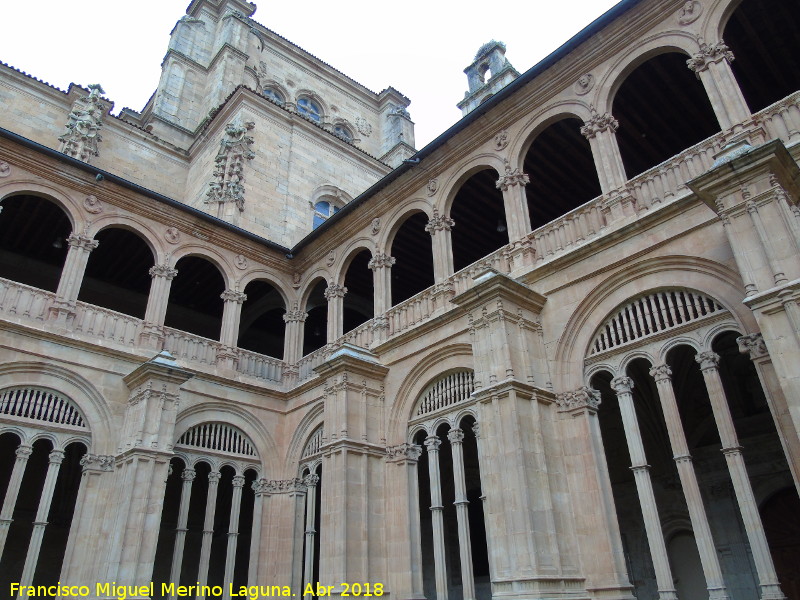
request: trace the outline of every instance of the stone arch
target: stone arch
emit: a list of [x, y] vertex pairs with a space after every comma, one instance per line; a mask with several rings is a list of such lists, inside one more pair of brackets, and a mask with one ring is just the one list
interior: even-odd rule
[[538, 135], [548, 127], [556, 122], [566, 118], [574, 118], [585, 122], [589, 120], [591, 116], [590, 106], [583, 101], [571, 99], [558, 101], [543, 108], [532, 115], [523, 123], [510, 144], [507, 150], [513, 168], [523, 169], [525, 156]]
[[455, 198], [463, 185], [471, 177], [481, 171], [489, 169], [494, 170], [498, 178], [504, 171], [504, 165], [501, 158], [496, 153], [481, 153], [472, 156], [455, 167], [445, 181], [441, 183], [440, 187], [443, 191], [438, 198], [436, 207], [441, 215], [449, 215]]
[[22, 386], [28, 386], [52, 390], [69, 398], [85, 416], [88, 428], [91, 433], [91, 445], [88, 450], [94, 454], [113, 454], [116, 450], [116, 439], [113, 435], [112, 425], [114, 421], [106, 399], [88, 379], [67, 369], [48, 363], [29, 361], [0, 364], [0, 389]]
[[395, 400], [388, 412], [387, 425], [387, 444], [394, 445], [402, 443], [407, 439], [408, 423], [419, 396], [428, 384], [445, 371], [466, 367], [474, 369], [474, 365], [471, 345], [467, 343], [456, 343], [439, 348], [425, 355], [416, 361], [396, 391], [390, 390], [385, 391], [388, 398], [394, 396]]
[[290, 286], [284, 281], [280, 274], [275, 273], [268, 270], [259, 268], [255, 270], [250, 271], [243, 277], [239, 281], [239, 286], [242, 291], [246, 290], [247, 285], [255, 281], [262, 281], [272, 286], [280, 295], [287, 310], [296, 299], [294, 294], [290, 294], [287, 290]]
[[715, 0], [706, 7], [705, 14], [701, 18], [703, 22], [702, 29], [702, 37], [712, 43], [724, 38], [724, 31], [732, 15], [745, 0]]
[[343, 258], [337, 266], [332, 278], [334, 282], [343, 285], [347, 272], [352, 261], [360, 252], [365, 251], [369, 252], [372, 258], [376, 253], [375, 244], [373, 240], [365, 236], [361, 236], [348, 241], [347, 245], [338, 251]]
[[322, 280], [327, 286], [333, 279], [331, 273], [326, 269], [319, 267], [312, 271], [306, 278], [306, 282], [299, 294], [299, 305], [301, 310], [304, 310], [309, 300], [311, 294], [319, 281]]
[[91, 232], [92, 237], [96, 237], [101, 232], [105, 230], [114, 228], [126, 230], [138, 236], [150, 249], [153, 255], [154, 264], [157, 264], [166, 259], [167, 253], [159, 240], [159, 236], [153, 229], [150, 223], [125, 215], [107, 215], [99, 218], [92, 223]]
[[637, 360], [643, 360], [649, 363], [651, 367], [658, 364], [656, 357], [646, 350], [640, 349], [636, 349], [624, 355], [620, 362], [619, 369], [618, 368], [620, 374], [626, 373], [628, 368], [631, 363]]
[[289, 443], [284, 465], [286, 473], [291, 473], [296, 471], [299, 466], [301, 454], [311, 434], [319, 427], [324, 425], [324, 401], [318, 400], [302, 418], [296, 427], [293, 435]]
[[79, 209], [79, 203], [70, 195], [58, 188], [34, 181], [24, 179], [10, 181], [0, 186], [0, 204], [8, 198], [21, 195], [39, 196], [53, 203], [63, 211], [69, 220], [73, 231], [81, 230], [85, 222], [83, 215]]
[[224, 255], [219, 252], [213, 247], [191, 244], [182, 246], [177, 249], [172, 253], [169, 266], [174, 268], [181, 259], [187, 257], [197, 257], [208, 261], [218, 269], [223, 279], [226, 289], [230, 289], [235, 278], [233, 275], [234, 271]]
[[397, 233], [408, 218], [418, 213], [423, 213], [430, 220], [433, 214], [430, 202], [422, 198], [414, 198], [397, 207], [391, 212], [383, 216], [386, 222], [379, 236], [375, 247], [378, 251], [382, 250], [389, 253]]
[[584, 384], [583, 362], [594, 334], [614, 308], [645, 291], [662, 289], [664, 281], [682, 281], [684, 287], [697, 290], [716, 299], [730, 312], [738, 323], [747, 324], [746, 330], [757, 330], [752, 312], [741, 304], [741, 299], [744, 295], [741, 279], [734, 271], [724, 265], [702, 258], [678, 255], [670, 255], [641, 260], [616, 271], [589, 292], [567, 322], [556, 347], [553, 378], [556, 389], [576, 389]]

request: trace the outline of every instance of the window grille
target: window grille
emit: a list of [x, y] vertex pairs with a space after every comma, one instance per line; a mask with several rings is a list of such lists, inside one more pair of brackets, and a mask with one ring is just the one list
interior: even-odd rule
[[310, 437], [302, 453], [301, 458], [304, 459], [310, 456], [317, 454], [320, 450], [324, 433], [324, 429], [320, 426]]
[[238, 429], [230, 425], [219, 423], [209, 423], [195, 426], [186, 431], [178, 440], [178, 444], [185, 447], [204, 449], [220, 452], [255, 457], [256, 453], [252, 444], [246, 435]]
[[447, 374], [431, 384], [423, 395], [417, 410], [416, 416], [424, 415], [442, 408], [456, 404], [468, 399], [474, 390], [474, 372], [470, 370], [463, 370]]
[[673, 289], [650, 294], [636, 299], [623, 306], [601, 326], [592, 341], [590, 355], [597, 354], [632, 341], [653, 335], [705, 317], [724, 310], [723, 306], [710, 297], [699, 293], [681, 289]]
[[28, 420], [88, 429], [82, 414], [72, 401], [51, 391], [32, 388], [16, 388], [3, 391], [0, 397], [0, 415], [7, 415]]

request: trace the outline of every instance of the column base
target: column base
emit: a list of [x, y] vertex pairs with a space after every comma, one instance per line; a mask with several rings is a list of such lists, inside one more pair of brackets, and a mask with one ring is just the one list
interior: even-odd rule
[[764, 584], [760, 585], [761, 590], [760, 599], [763, 600], [786, 600], [786, 597], [783, 593], [781, 589], [779, 584], [775, 583], [773, 584]]
[[67, 329], [71, 326], [76, 314], [74, 303], [62, 300], [55, 300], [49, 310], [48, 320], [54, 323], [57, 328]]

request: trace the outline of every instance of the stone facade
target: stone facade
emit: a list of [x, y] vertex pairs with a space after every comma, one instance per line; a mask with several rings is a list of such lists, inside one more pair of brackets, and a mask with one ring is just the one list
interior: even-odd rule
[[[376, 95], [253, 20], [255, 6], [242, 0], [193, 0], [173, 31], [159, 86], [145, 110], [113, 116], [100, 88], [60, 90], [0, 65], [0, 454], [0, 585], [88, 585], [90, 598], [118, 597], [105, 583], [128, 587], [128, 598], [170, 597], [169, 584], [211, 586], [188, 595], [231, 598], [244, 585], [276, 585], [302, 596], [308, 584], [329, 586], [321, 596], [384, 595], [401, 599], [799, 598], [800, 365], [800, 69], [759, 30], [786, 27], [790, 48], [800, 27], [773, 0], [624, 1], [544, 61], [483, 99], [483, 59], [502, 62], [502, 45], [485, 45], [469, 68], [469, 97], [483, 101], [440, 141], [415, 152], [407, 99], [391, 87]], [[788, 73], [788, 91], [763, 74]]]

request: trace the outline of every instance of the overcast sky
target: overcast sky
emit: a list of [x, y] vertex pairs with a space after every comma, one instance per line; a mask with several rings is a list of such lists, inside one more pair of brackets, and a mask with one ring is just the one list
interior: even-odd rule
[[[617, 0], [507, 0], [503, 2], [456, 2], [452, 0], [414, 0], [387, 2], [360, 0], [338, 0], [334, 2], [272, 0], [259, 2], [254, 19], [376, 92], [392, 85], [411, 99], [409, 110], [416, 125], [416, 147], [421, 148], [462, 116], [455, 105], [464, 95], [468, 85], [463, 71], [482, 44], [492, 39], [507, 43], [506, 56], [517, 70], [523, 73], [615, 4]], [[171, 28], [184, 13], [189, 0], [80, 0], [41, 0], [37, 2], [5, 2], [0, 20], [0, 60], [66, 91], [71, 81], [83, 85], [101, 83], [117, 114], [125, 106], [141, 111], [156, 87]]]

